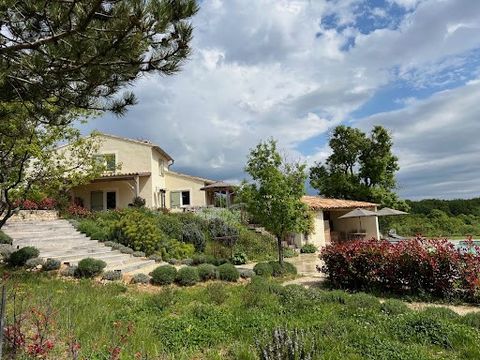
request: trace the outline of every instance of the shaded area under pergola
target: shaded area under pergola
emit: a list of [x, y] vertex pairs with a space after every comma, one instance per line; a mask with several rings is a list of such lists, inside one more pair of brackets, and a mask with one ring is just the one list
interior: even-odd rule
[[210, 206], [224, 207], [228, 208], [233, 204], [235, 192], [235, 186], [231, 184], [221, 181], [219, 181], [203, 187], [199, 189], [206, 192], [207, 205]]

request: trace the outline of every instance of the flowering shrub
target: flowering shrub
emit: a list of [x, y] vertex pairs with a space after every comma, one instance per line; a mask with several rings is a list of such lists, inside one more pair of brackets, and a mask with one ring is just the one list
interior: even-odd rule
[[20, 205], [21, 209], [28, 210], [36, 210], [38, 209], [38, 205], [35, 201], [29, 200], [24, 200]]
[[38, 205], [38, 209], [47, 210], [53, 210], [55, 209], [57, 205], [57, 201], [55, 199], [51, 198], [45, 198], [39, 202]]
[[467, 247], [468, 251], [461, 251], [447, 240], [429, 240], [418, 238], [413, 240], [403, 241], [393, 244], [386, 241], [359, 241], [330, 245], [324, 248], [320, 256], [324, 263], [320, 270], [325, 273], [333, 286], [350, 289], [374, 289], [385, 290], [397, 293], [426, 293], [437, 297], [448, 298], [461, 298], [467, 301], [476, 301], [480, 295], [480, 248], [476, 248], [471, 242]]
[[68, 215], [72, 217], [87, 217], [91, 215], [91, 212], [87, 209], [81, 206], [73, 204], [71, 204], [66, 210], [67, 215]]

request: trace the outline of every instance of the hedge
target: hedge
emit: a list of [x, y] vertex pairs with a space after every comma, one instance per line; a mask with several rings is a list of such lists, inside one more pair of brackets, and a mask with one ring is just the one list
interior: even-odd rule
[[374, 289], [402, 294], [428, 294], [436, 297], [447, 298], [460, 298], [466, 301], [477, 301], [480, 293], [480, 248], [476, 247], [472, 243], [468, 244], [466, 250], [457, 249], [453, 243], [445, 239], [426, 240], [421, 238], [411, 240], [402, 241], [395, 244], [385, 241], [372, 240], [368, 241], [357, 241], [325, 246], [319, 258], [325, 263], [321, 270], [325, 273], [330, 283], [337, 288], [360, 290], [370, 290]]

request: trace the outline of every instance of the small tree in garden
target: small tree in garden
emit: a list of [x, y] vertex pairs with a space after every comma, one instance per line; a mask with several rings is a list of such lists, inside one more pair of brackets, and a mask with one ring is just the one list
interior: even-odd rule
[[257, 145], [250, 153], [245, 170], [252, 177], [253, 183], [244, 183], [240, 190], [241, 200], [246, 204], [248, 212], [263, 226], [276, 237], [278, 248], [278, 261], [283, 265], [283, 250], [282, 243], [289, 233], [310, 233], [312, 226], [312, 216], [307, 205], [300, 200], [305, 193], [305, 186], [306, 176], [304, 164], [286, 162], [278, 152], [276, 141], [271, 139]]

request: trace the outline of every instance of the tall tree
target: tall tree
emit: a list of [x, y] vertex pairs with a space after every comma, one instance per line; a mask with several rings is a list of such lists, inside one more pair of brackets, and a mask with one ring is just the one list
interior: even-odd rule
[[396, 184], [395, 174], [399, 170], [398, 159], [392, 152], [393, 142], [391, 136], [387, 130], [380, 126], [375, 126], [369, 136], [357, 129], [341, 125], [335, 128], [329, 142], [332, 152], [324, 164], [317, 163], [310, 170], [310, 184], [321, 194], [328, 197], [357, 200], [372, 201], [387, 206], [404, 209], [408, 208], [405, 202], [399, 199], [395, 192]]
[[56, 159], [52, 151], [57, 142], [73, 141], [78, 147], [78, 154], [85, 155], [92, 146], [81, 142], [76, 131], [72, 126], [79, 116], [98, 114], [104, 111], [110, 111], [122, 115], [128, 106], [136, 102], [134, 95], [125, 89], [144, 74], [153, 73], [169, 76], [177, 71], [190, 52], [189, 44], [192, 37], [192, 28], [189, 19], [199, 10], [195, 0], [73, 0], [66, 1], [45, 0], [3, 0], [0, 6], [0, 227], [13, 212], [12, 194], [20, 194], [24, 197], [35, 183], [32, 174], [42, 166], [45, 171], [36, 173], [35, 179], [50, 179], [49, 184], [60, 184], [71, 167], [66, 165], [67, 159], [46, 163], [47, 159]]
[[301, 201], [302, 196], [305, 195], [305, 182], [307, 177], [304, 164], [286, 162], [281, 156], [277, 150], [276, 142], [272, 139], [257, 145], [250, 153], [245, 170], [251, 177], [253, 182], [243, 184], [240, 190], [240, 199], [246, 204], [247, 210], [262, 226], [276, 237], [278, 249], [278, 261], [283, 265], [283, 250], [282, 243], [289, 233], [309, 233], [312, 228], [312, 216], [308, 206]]

